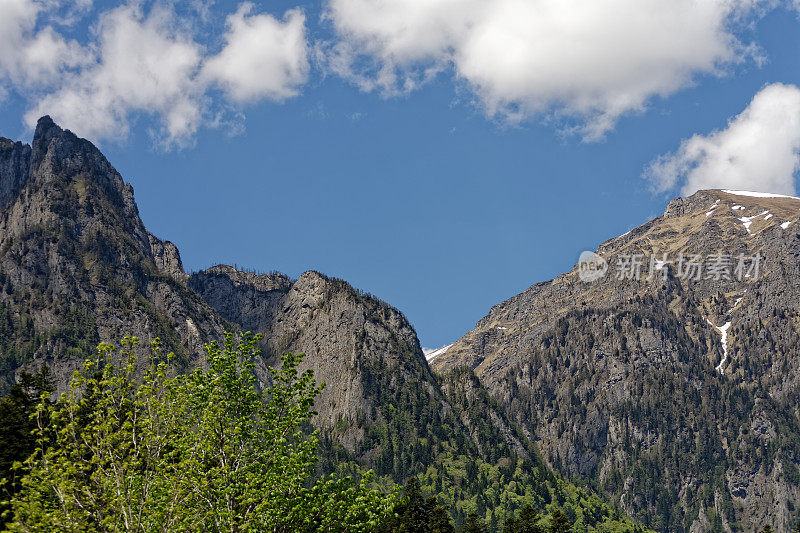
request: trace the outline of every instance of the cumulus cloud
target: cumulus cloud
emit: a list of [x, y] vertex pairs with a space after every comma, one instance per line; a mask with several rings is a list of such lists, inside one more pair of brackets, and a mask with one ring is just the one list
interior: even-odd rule
[[306, 80], [309, 68], [307, 43], [305, 33], [305, 16], [298, 9], [287, 11], [282, 22], [269, 15], [250, 15], [254, 5], [245, 2], [234, 15], [227, 17], [228, 31], [225, 37], [226, 45], [220, 53], [207, 61], [204, 67], [205, 76], [219, 84], [238, 102], [247, 102], [262, 98], [282, 100], [297, 94], [297, 88]]
[[89, 59], [83, 49], [75, 41], [67, 41], [49, 25], [37, 30], [37, 21], [44, 6], [29, 0], [0, 0], [0, 57], [0, 82], [4, 79], [13, 84], [28, 87], [37, 86], [53, 82], [67, 69], [83, 64]]
[[[167, 4], [146, 10], [140, 2], [123, 5], [103, 13], [95, 23], [92, 38], [83, 45], [66, 41], [51, 27], [36, 29], [43, 8], [33, 0], [0, 0], [0, 78], [0, 82], [18, 90], [35, 84], [39, 89], [24, 119], [31, 127], [40, 115], [47, 114], [77, 133], [95, 140], [125, 138], [136, 115], [143, 113], [156, 117], [159, 127], [152, 129], [159, 144], [169, 147], [189, 145], [203, 121], [219, 123], [215, 108], [263, 99], [279, 101], [295, 95], [307, 76], [308, 66], [304, 16], [297, 9], [287, 12], [282, 22], [268, 15], [253, 13], [253, 6], [245, 2], [229, 19], [222, 49], [217, 55], [209, 54], [193, 35], [191, 21], [181, 20]], [[221, 86], [226, 97], [220, 104], [212, 89]]]
[[554, 110], [559, 114], [581, 119], [586, 138], [598, 138], [614, 126], [620, 115], [642, 109], [652, 97], [669, 95], [690, 83], [697, 74], [718, 74], [722, 69], [747, 57], [753, 50], [739, 42], [731, 31], [731, 25], [764, 2], [755, 0], [526, 0], [329, 0], [325, 16], [333, 26], [338, 37], [330, 52], [330, 69], [356, 82], [363, 90], [379, 90], [389, 94], [411, 90], [441, 70], [452, 68], [457, 78], [465, 81], [473, 90], [489, 115], [517, 121]]
[[200, 46], [174, 28], [169, 11], [154, 10], [146, 18], [138, 7], [122, 6], [103, 15], [98, 24], [97, 60], [73, 76], [67, 78], [61, 88], [43, 98], [26, 116], [26, 120], [32, 125], [40, 115], [47, 113], [73, 130], [91, 138], [113, 139], [127, 136], [129, 113], [135, 110], [149, 112], [159, 116], [162, 124], [162, 140], [168, 144], [179, 143], [191, 137], [197, 129], [201, 114], [202, 87], [195, 81], [202, 57]]
[[800, 167], [800, 87], [776, 83], [765, 87], [757, 93], [744, 111], [730, 120], [726, 128], [706, 135], [695, 135], [683, 141], [677, 152], [662, 156], [651, 163], [645, 174], [659, 191], [666, 191], [680, 185], [682, 194], [690, 194], [701, 189], [721, 188], [796, 195], [795, 177]]

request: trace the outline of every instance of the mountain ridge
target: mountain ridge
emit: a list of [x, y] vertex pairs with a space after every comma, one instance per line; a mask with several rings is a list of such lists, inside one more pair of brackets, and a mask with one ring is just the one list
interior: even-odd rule
[[[467, 333], [430, 363], [438, 373], [460, 366], [472, 367], [486, 388], [541, 447], [548, 463], [564, 475], [581, 475], [605, 490], [622, 508], [656, 530], [702, 529], [704, 523], [726, 530], [754, 530], [774, 518], [776, 530], [787, 531], [795, 521], [794, 510], [800, 507], [800, 415], [797, 408], [800, 380], [797, 309], [800, 302], [800, 235], [797, 230], [800, 200], [792, 197], [739, 195], [721, 190], [710, 190], [670, 201], [662, 215], [598, 246], [595, 253], [608, 268], [604, 277], [591, 282], [582, 281], [577, 267], [548, 281], [540, 282], [496, 306]], [[689, 255], [726, 256], [728, 276], [693, 278], [680, 275]], [[735, 272], [738, 258], [761, 258], [759, 276], [736, 278]], [[633, 256], [640, 256], [641, 275], [618, 275], [617, 267], [631, 268]], [[649, 479], [642, 472], [655, 473], [671, 464], [684, 464], [684, 468]], [[724, 347], [719, 329], [727, 324]]]
[[[175, 244], [153, 236], [140, 220], [132, 189], [96, 147], [43, 117], [29, 146], [0, 137], [0, 388], [8, 388], [18, 370], [49, 364], [62, 391], [73, 370], [100, 340], [114, 340], [129, 332], [146, 341], [159, 336], [183, 369], [204, 364], [203, 344], [229, 331], [263, 331], [264, 356], [254, 363], [259, 385], [268, 386], [268, 367], [287, 351], [307, 353], [303, 365], [328, 385], [318, 399], [315, 423], [321, 430], [325, 469], [374, 468], [382, 479], [403, 482], [413, 474], [445, 501], [459, 520], [477, 510], [495, 525], [527, 501], [543, 509], [558, 502], [585, 526], [614, 523], [626, 530], [637, 528], [595, 495], [604, 493], [618, 507], [656, 531], [748, 531], [772, 521], [778, 532], [788, 531], [800, 502], [800, 360], [795, 349], [800, 342], [800, 234], [796, 225], [800, 200], [788, 197], [735, 195], [729, 191], [704, 191], [668, 202], [663, 214], [623, 235], [600, 244], [595, 253], [607, 266], [606, 276], [587, 284], [577, 267], [498, 304], [472, 330], [428, 362], [411, 323], [400, 311], [339, 279], [308, 270], [295, 280], [277, 272], [258, 274], [222, 265], [187, 274]], [[723, 250], [731, 259], [729, 277], [684, 279], [676, 254], [719, 255]], [[760, 274], [735, 278], [733, 257], [763, 257]], [[641, 256], [642, 275], [617, 275], [618, 266], [632, 267], [634, 256]], [[552, 472], [589, 484], [580, 490]]]
[[152, 235], [140, 219], [132, 188], [96, 147], [44, 117], [38, 123], [31, 146], [0, 139], [0, 252], [0, 389], [7, 390], [19, 372], [47, 364], [55, 376], [57, 393], [64, 390], [74, 370], [94, 352], [100, 340], [115, 342], [128, 333], [140, 338], [138, 362], [145, 366], [148, 342], [159, 336], [166, 350], [174, 351], [177, 371], [205, 365], [204, 343], [222, 338], [224, 332], [263, 331], [263, 356], [253, 362], [259, 386], [269, 385], [269, 369], [285, 351], [306, 353], [302, 369], [313, 369], [316, 380], [328, 383], [317, 400], [313, 422], [321, 432], [323, 469], [352, 473], [361, 468], [374, 468], [384, 483], [403, 483], [411, 476], [420, 476], [426, 488], [440, 495], [458, 521], [477, 509], [497, 528], [504, 518], [528, 502], [543, 510], [550, 504], [568, 505], [572, 517], [591, 527], [605, 522], [626, 531], [642, 530], [598, 497], [558, 478], [546, 467], [533, 446], [481, 388], [476, 379], [460, 371], [441, 378], [432, 374], [413, 328], [401, 311], [341, 280], [309, 270], [294, 280], [280, 273], [256, 274], [220, 264], [194, 274], [185, 272], [177, 246]]

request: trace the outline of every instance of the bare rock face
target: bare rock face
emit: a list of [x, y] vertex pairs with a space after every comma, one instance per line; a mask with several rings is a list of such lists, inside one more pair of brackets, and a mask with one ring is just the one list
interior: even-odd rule
[[[380, 365], [397, 379], [426, 380], [431, 392], [437, 389], [434, 378], [429, 371], [413, 328], [399, 311], [372, 297], [360, 293], [341, 280], [330, 278], [314, 271], [306, 272], [295, 282], [280, 274], [259, 275], [244, 273], [227, 266], [217, 266], [192, 276], [190, 286], [217, 310], [223, 317], [247, 330], [264, 333], [265, 364], [275, 364], [280, 355], [287, 352], [306, 353], [305, 366], [312, 369], [318, 382], [324, 382], [326, 386], [316, 404], [318, 424], [332, 427], [338, 420], [353, 418], [360, 412], [370, 412], [373, 407], [369, 397], [374, 391], [365, 390], [361, 377], [361, 368], [366, 365]], [[265, 385], [269, 379], [265, 365], [260, 365], [259, 378]], [[349, 438], [351, 452], [356, 441]]]
[[184, 286], [185, 276], [176, 247], [150, 236], [139, 217], [131, 186], [125, 183], [115, 169], [92, 144], [55, 125], [47, 116], [39, 121], [31, 147], [0, 139], [0, 243], [0, 319], [3, 323], [0, 345], [2, 388], [7, 388], [19, 368], [49, 363], [63, 388], [80, 360], [93, 352], [99, 340], [115, 341], [127, 333], [140, 337], [143, 348], [157, 335], [186, 364], [202, 364], [204, 340], [222, 333], [225, 324], [210, 307]]
[[0, 211], [8, 205], [17, 197], [20, 189], [29, 175], [30, 146], [4, 138], [0, 138]]
[[148, 233], [152, 255], [157, 268], [162, 272], [168, 275], [176, 281], [180, 283], [186, 283], [188, 276], [185, 272], [183, 266], [178, 249], [174, 244], [168, 241], [162, 241]]
[[[800, 199], [746, 195], [711, 190], [671, 201], [662, 216], [601, 245], [596, 252], [608, 265], [608, 273], [598, 281], [584, 282], [576, 268], [493, 307], [476, 327], [430, 363], [439, 372], [464, 365], [471, 368], [512, 417], [535, 439], [548, 462], [564, 474], [586, 476], [604, 488], [625, 510], [660, 531], [756, 530], [769, 522], [778, 531], [788, 531], [800, 502], [800, 313]], [[687, 259], [701, 257], [704, 270], [699, 275], [686, 276]], [[720, 253], [727, 268], [719, 277], [709, 266]], [[641, 262], [639, 276], [629, 269], [634, 256]], [[759, 271], [747, 273], [755, 256], [760, 257]], [[741, 257], [746, 258], [745, 269], [736, 275]]]

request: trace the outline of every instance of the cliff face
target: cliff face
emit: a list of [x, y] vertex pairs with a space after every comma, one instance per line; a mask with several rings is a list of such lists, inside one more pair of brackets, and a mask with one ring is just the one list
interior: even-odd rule
[[577, 267], [553, 280], [536, 285], [494, 308], [468, 333], [430, 364], [438, 371], [468, 365], [511, 415], [537, 442], [545, 458], [562, 473], [587, 477], [608, 492], [624, 509], [658, 530], [717, 528], [750, 531], [768, 523], [786, 532], [800, 504], [800, 374], [798, 305], [800, 301], [800, 238], [796, 224], [800, 213], [800, 199], [703, 191], [670, 202], [662, 216], [603, 244], [596, 251], [608, 267], [605, 277], [589, 282], [582, 280]]
[[203, 340], [220, 335], [225, 324], [210, 307], [182, 284], [185, 277], [176, 247], [149, 234], [138, 215], [132, 189], [93, 145], [63, 130], [46, 117], [39, 121], [31, 147], [0, 139], [0, 339], [3, 388], [8, 387], [17, 368], [47, 362], [55, 372], [59, 386], [63, 386], [80, 360], [93, 351], [99, 340], [115, 340], [128, 333], [141, 337], [143, 346], [156, 335], [187, 364], [201, 364]]
[[[425, 362], [414, 330], [400, 312], [375, 298], [360, 293], [343, 281], [310, 270], [294, 281], [281, 274], [256, 275], [241, 272], [227, 266], [217, 266], [192, 276], [188, 284], [227, 320], [247, 330], [264, 333], [265, 362], [259, 366], [259, 377], [263, 383], [268, 379], [265, 364], [274, 364], [283, 352], [306, 353], [305, 366], [313, 369], [315, 378], [327, 384], [316, 404], [319, 422], [331, 427], [341, 418], [353, 418], [359, 412], [369, 412], [371, 405], [369, 398], [373, 391], [365, 390], [360, 373], [361, 366], [381, 364], [397, 380], [422, 381], [433, 400], [437, 385]], [[347, 442], [352, 451], [354, 441], [351, 437]]]

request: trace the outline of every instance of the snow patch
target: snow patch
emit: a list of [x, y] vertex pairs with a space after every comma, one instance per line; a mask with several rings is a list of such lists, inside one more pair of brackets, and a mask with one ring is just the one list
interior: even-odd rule
[[721, 200], [717, 199], [714, 204], [710, 207], [708, 213], [707, 211], [705, 215], [706, 217], [710, 216], [718, 205], [720, 201]]
[[743, 217], [738, 220], [742, 221], [743, 225], [746, 230], [748, 234], [752, 234], [749, 229], [752, 222], [748, 217]]
[[768, 220], [773, 217], [773, 214], [770, 213], [765, 216], [765, 220]]
[[798, 197], [779, 194], [758, 192], [749, 191], [729, 190], [723, 190], [722, 192], [735, 195], [742, 196], [754, 197], [759, 198], [783, 198], [800, 199]]
[[721, 342], [723, 350], [723, 357], [716, 369], [721, 375], [724, 375], [724, 366], [727, 361], [728, 355], [728, 345], [727, 340], [728, 330], [731, 325], [730, 321], [726, 322], [723, 326], [716, 327], [710, 320], [706, 319], [707, 322], [718, 331], [721, 335]]
[[451, 347], [456, 343], [452, 343], [437, 349], [422, 348], [426, 359], [428, 362], [432, 361], [436, 357], [444, 353]]
[[788, 221], [781, 224], [780, 225], [781, 228], [785, 230], [786, 229], [791, 225], [793, 221]]
[[765, 215], [769, 213], [769, 211], [763, 211], [763, 212], [753, 216], [749, 217], [742, 217], [738, 219], [743, 222], [743, 224], [748, 234], [752, 234], [749, 228], [752, 223], [752, 220], [761, 216]]
[[730, 208], [733, 210], [743, 210], [746, 208], [743, 206], [739, 205], [735, 205]]

